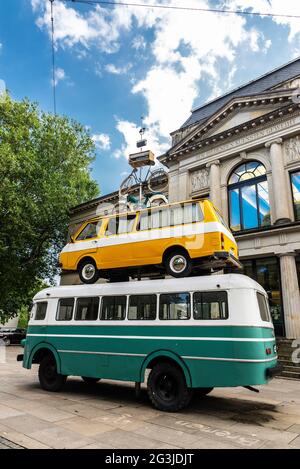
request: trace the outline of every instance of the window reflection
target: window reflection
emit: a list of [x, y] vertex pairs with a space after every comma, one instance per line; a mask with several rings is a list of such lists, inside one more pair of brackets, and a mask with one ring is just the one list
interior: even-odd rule
[[296, 220], [300, 220], [300, 172], [296, 172], [291, 175], [293, 198], [295, 214], [295, 218]]
[[242, 165], [235, 169], [230, 178], [229, 183], [230, 223], [230, 228], [234, 231], [246, 230], [270, 225], [270, 206], [267, 179], [265, 167], [259, 162], [253, 161]]

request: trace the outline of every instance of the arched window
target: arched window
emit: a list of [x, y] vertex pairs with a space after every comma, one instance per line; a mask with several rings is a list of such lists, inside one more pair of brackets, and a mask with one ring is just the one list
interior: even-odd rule
[[238, 231], [251, 229], [270, 225], [270, 208], [268, 186], [265, 167], [262, 163], [255, 161], [250, 161], [235, 168], [230, 177], [228, 185], [229, 200], [230, 218], [230, 226], [233, 231]]

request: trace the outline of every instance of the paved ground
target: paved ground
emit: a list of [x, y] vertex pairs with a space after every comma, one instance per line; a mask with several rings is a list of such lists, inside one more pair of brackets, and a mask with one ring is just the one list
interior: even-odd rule
[[188, 410], [175, 414], [168, 414], [154, 410], [149, 403], [144, 389], [140, 401], [136, 401], [133, 384], [108, 381], [99, 382], [95, 387], [90, 387], [78, 378], [69, 378], [63, 393], [48, 393], [40, 389], [37, 377], [37, 367], [26, 371], [16, 360], [17, 353], [21, 353], [20, 347], [7, 347], [7, 356], [6, 363], [0, 363], [0, 448], [10, 447], [14, 443], [26, 448], [145, 448], [149, 449], [206, 448], [300, 448], [300, 381], [275, 379], [267, 386], [261, 388], [260, 394], [255, 394], [243, 389], [217, 389], [204, 399], [194, 399]]

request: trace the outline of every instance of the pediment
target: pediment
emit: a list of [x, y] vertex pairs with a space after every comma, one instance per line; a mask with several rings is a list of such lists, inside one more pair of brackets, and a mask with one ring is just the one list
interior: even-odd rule
[[274, 117], [284, 108], [291, 105], [291, 90], [267, 92], [259, 95], [233, 98], [231, 101], [221, 108], [208, 119], [189, 129], [185, 129], [181, 139], [169, 150], [168, 155], [187, 152], [190, 147], [193, 149], [200, 142], [207, 140], [215, 141], [214, 136], [222, 135], [222, 139], [231, 136], [231, 129], [239, 129], [239, 131], [247, 130], [248, 127], [247, 122], [251, 126], [255, 122], [262, 124], [264, 121], [264, 116], [269, 116], [265, 118], [273, 119], [272, 113], [274, 113]]
[[210, 137], [234, 128], [241, 125], [268, 114], [273, 111], [280, 108], [282, 105], [280, 102], [280, 104], [262, 107], [253, 107], [241, 110], [236, 110], [227, 118], [220, 124], [215, 126], [213, 129], [204, 134], [204, 137]]

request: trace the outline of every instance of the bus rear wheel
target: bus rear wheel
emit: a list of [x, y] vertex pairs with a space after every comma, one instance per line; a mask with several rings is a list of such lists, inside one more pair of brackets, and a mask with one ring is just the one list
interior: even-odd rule
[[100, 378], [87, 377], [83, 376], [82, 375], [82, 380], [89, 385], [93, 385], [97, 384], [100, 380]]
[[95, 263], [92, 259], [85, 259], [79, 264], [78, 271], [80, 279], [83, 283], [88, 284], [92, 284], [96, 282], [98, 280], [99, 276], [99, 272]]
[[154, 366], [149, 375], [147, 386], [148, 395], [154, 407], [160, 410], [170, 412], [176, 412], [186, 407], [190, 402], [192, 394], [191, 390], [187, 387], [184, 375], [178, 367], [168, 362], [162, 362]]
[[192, 270], [192, 262], [188, 254], [184, 251], [178, 250], [179, 251], [174, 250], [166, 255], [164, 262], [167, 274], [177, 278], [185, 277], [189, 276]]
[[56, 392], [60, 391], [65, 383], [67, 378], [67, 376], [59, 374], [57, 371], [57, 367], [55, 358], [51, 355], [46, 355], [41, 361], [39, 366], [39, 370], [38, 374], [41, 388], [47, 391]]

